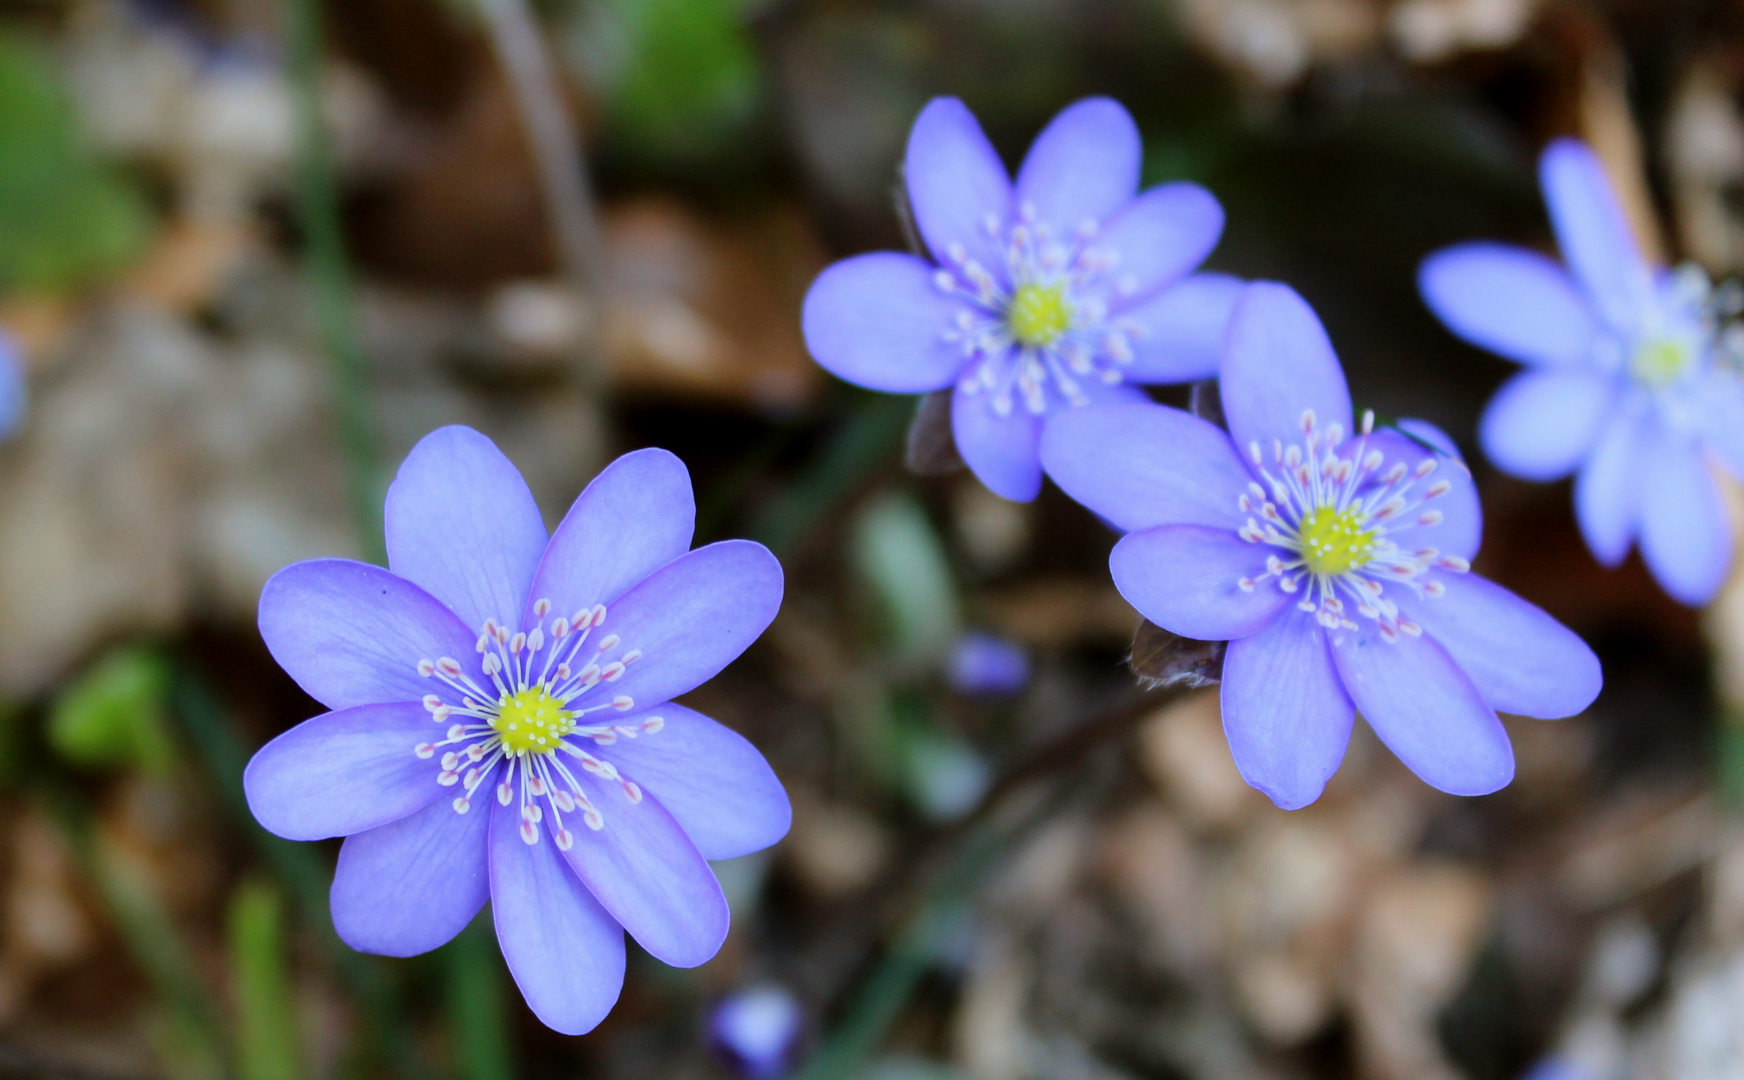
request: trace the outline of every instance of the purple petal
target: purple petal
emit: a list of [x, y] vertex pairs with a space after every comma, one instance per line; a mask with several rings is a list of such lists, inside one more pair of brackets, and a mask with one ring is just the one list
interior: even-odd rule
[[1071, 497], [1126, 532], [1162, 525], [1191, 524], [1238, 529], [1243, 521], [1237, 502], [1251, 478], [1225, 433], [1203, 419], [1151, 402], [1094, 406], [1052, 414], [1042, 435], [1040, 455], [1049, 476]]
[[1225, 223], [1222, 207], [1211, 193], [1195, 183], [1176, 182], [1149, 189], [1120, 210], [1095, 239], [1094, 247], [1114, 252], [1119, 260], [1111, 273], [1118, 287], [1112, 304], [1116, 312], [1179, 280], [1202, 263], [1216, 245]]
[[1666, 592], [1683, 603], [1698, 607], [1710, 601], [1724, 580], [1731, 563], [1732, 547], [1731, 532], [1722, 498], [1701, 445], [1687, 435], [1660, 431], [1645, 441], [1640, 468], [1640, 541], [1643, 558]]
[[1563, 257], [1607, 324], [1627, 334], [1640, 328], [1641, 318], [1650, 305], [1653, 291], [1651, 275], [1599, 158], [1585, 145], [1569, 138], [1554, 142], [1544, 153], [1540, 165], [1540, 180]]
[[1512, 377], [1491, 400], [1481, 420], [1479, 437], [1487, 456], [1504, 471], [1524, 479], [1542, 481], [1556, 480], [1574, 471], [1588, 456], [1607, 416], [1613, 411], [1616, 395], [1613, 375], [1578, 370], [1574, 371], [1528, 371]]
[[1258, 633], [1293, 600], [1273, 581], [1263, 581], [1245, 592], [1237, 583], [1243, 578], [1258, 579], [1264, 575], [1267, 557], [1280, 553], [1278, 548], [1240, 540], [1233, 530], [1191, 525], [1169, 525], [1130, 534], [1115, 545], [1110, 557], [1111, 576], [1123, 597], [1147, 619], [1172, 633], [1200, 640], [1231, 640]]
[[745, 650], [772, 621], [781, 603], [783, 585], [781, 565], [762, 545], [746, 540], [728, 540], [698, 548], [660, 568], [609, 606], [606, 618], [591, 640], [604, 641], [603, 635], [620, 637], [619, 655], [638, 649], [642, 654], [616, 683], [603, 682], [581, 702], [590, 705], [625, 695], [645, 709], [658, 705], [707, 681]]
[[1439, 512], [1442, 520], [1433, 524], [1416, 523], [1389, 529], [1389, 537], [1407, 552], [1430, 548], [1469, 560], [1476, 556], [1482, 537], [1482, 505], [1470, 471], [1456, 452], [1437, 452], [1424, 446], [1453, 447], [1452, 439], [1424, 420], [1400, 420], [1397, 425], [1411, 437], [1384, 428], [1369, 437], [1369, 446], [1384, 453], [1382, 472], [1401, 462], [1414, 471], [1422, 461], [1434, 457], [1438, 467], [1415, 484], [1410, 496], [1419, 497], [1442, 481], [1450, 485], [1444, 494], [1426, 499], [1417, 511], [1419, 523], [1426, 512]]
[[534, 577], [529, 600], [550, 599], [556, 615], [569, 615], [601, 603], [611, 604], [638, 582], [688, 552], [694, 530], [695, 506], [688, 470], [676, 456], [660, 448], [649, 448], [622, 455], [599, 474], [577, 498], [558, 527]]
[[392, 822], [418, 811], [446, 791], [435, 782], [440, 769], [434, 761], [418, 758], [413, 749], [421, 743], [442, 738], [442, 727], [416, 702], [358, 706], [317, 716], [277, 736], [256, 753], [245, 770], [243, 784], [250, 809], [265, 829], [286, 839], [307, 841], [354, 834]]
[[735, 858], [771, 846], [785, 836], [791, 822], [791, 806], [783, 786], [760, 752], [738, 733], [693, 710], [668, 702], [651, 713], [628, 718], [619, 723], [632, 729], [652, 714], [665, 720], [662, 730], [591, 751], [612, 763], [660, 802], [707, 861]]
[[812, 285], [803, 303], [802, 326], [808, 350], [821, 366], [848, 382], [874, 390], [897, 393], [925, 393], [950, 385], [965, 360], [961, 346], [944, 339], [962, 303], [941, 291], [934, 281], [935, 268], [916, 256], [880, 251], [847, 259], [825, 269]]
[[967, 395], [960, 386], [953, 393], [951, 411], [953, 435], [959, 453], [975, 476], [990, 490], [1006, 499], [1022, 502], [1032, 501], [1040, 493], [1042, 473], [1038, 446], [1043, 418], [1029, 412], [1019, 399], [1008, 415], [999, 416], [990, 405], [991, 395], [986, 391]]
[[1328, 336], [1313, 310], [1293, 289], [1276, 283], [1258, 282], [1246, 286], [1231, 318], [1220, 378], [1221, 397], [1230, 432], [1238, 447], [1247, 448], [1256, 441], [1263, 449], [1280, 439], [1286, 446], [1302, 442], [1304, 414], [1311, 409], [1322, 430], [1336, 424], [1352, 432], [1352, 412], [1347, 385]]
[[430, 691], [430, 683], [417, 673], [420, 660], [457, 659], [473, 678], [482, 678], [477, 668], [476, 631], [469, 630], [455, 614], [421, 588], [379, 567], [343, 559], [320, 559], [297, 563], [278, 572], [264, 585], [259, 606], [259, 631], [272, 656], [305, 692], [333, 710], [371, 703], [417, 701]]
[[1432, 577], [1447, 589], [1440, 598], [1420, 597], [1402, 589], [1390, 591], [1403, 613], [1443, 646], [1491, 707], [1505, 713], [1550, 719], [1575, 715], [1592, 703], [1603, 684], [1599, 661], [1582, 639], [1542, 610], [1497, 585], [1475, 575], [1435, 573]]
[[1561, 265], [1535, 251], [1489, 242], [1460, 244], [1431, 255], [1420, 268], [1419, 287], [1428, 306], [1455, 334], [1470, 343], [1521, 363], [1559, 367], [1583, 365], [1590, 361], [1596, 328], [1592, 312]]
[[[603, 907], [652, 956], [675, 967], [695, 967], [712, 958], [726, 938], [730, 920], [729, 907], [711, 868], [667, 809], [649, 792], [638, 793], [633, 803], [620, 782], [601, 779], [579, 768], [573, 770], [605, 822], [599, 831], [587, 827], [578, 813], [565, 821], [575, 840], [563, 857]], [[554, 844], [549, 828], [540, 838], [540, 844]], [[715, 813], [730, 812], [718, 806]]]
[[527, 1004], [543, 1023], [562, 1034], [577, 1035], [591, 1031], [610, 1011], [621, 991], [625, 968], [623, 930], [606, 912], [560, 856], [550, 835], [542, 832], [537, 843], [528, 846], [521, 837], [518, 806], [502, 806], [494, 799], [481, 800], [474, 813], [489, 808], [489, 869], [492, 912], [502, 954]]
[[1098, 224], [1130, 202], [1137, 193], [1143, 148], [1136, 125], [1124, 107], [1108, 97], [1094, 97], [1078, 101], [1061, 111], [1033, 142], [1017, 175], [1016, 203], [1026, 214], [1032, 207], [1036, 219], [1050, 227], [1056, 239], [1067, 239], [1085, 223]]
[[1637, 490], [1640, 482], [1641, 434], [1642, 418], [1631, 409], [1624, 409], [1607, 421], [1601, 430], [1590, 455], [1577, 477], [1574, 490], [1577, 518], [1584, 538], [1595, 557], [1604, 565], [1614, 567], [1623, 561], [1635, 536], [1638, 518]]
[[1313, 615], [1291, 608], [1255, 635], [1230, 642], [1224, 662], [1221, 692], [1223, 725], [1236, 764], [1243, 778], [1284, 810], [1298, 809], [1316, 801], [1343, 759], [1352, 730], [1353, 708], [1334, 667], [1323, 632]]
[[1744, 479], [1744, 381], [1729, 371], [1712, 370], [1703, 374], [1697, 402], [1702, 412], [1702, 432], [1706, 443], [1735, 478]]
[[1480, 795], [1496, 791], [1511, 781], [1514, 773], [1513, 753], [1505, 730], [1493, 709], [1443, 646], [1430, 637], [1401, 634], [1395, 643], [1384, 642], [1374, 623], [1364, 620], [1357, 631], [1334, 631], [1329, 636], [1338, 673], [1352, 701], [1381, 739], [1416, 775], [1435, 788], [1455, 795]]
[[948, 266], [959, 266], [953, 247], [1002, 281], [1005, 273], [1004, 246], [1000, 236], [1011, 212], [1012, 190], [1006, 169], [969, 109], [956, 98], [934, 98], [917, 117], [907, 144], [905, 174], [909, 198], [917, 229], [937, 261]]
[[456, 813], [447, 797], [404, 819], [349, 837], [342, 846], [329, 898], [336, 932], [342, 940], [358, 951], [401, 957], [417, 955], [443, 945], [461, 931], [481, 909], [489, 894], [486, 853], [489, 816], [486, 800], [480, 799], [467, 814]]
[[449, 425], [424, 437], [407, 456], [387, 494], [383, 519], [390, 569], [445, 604], [476, 632], [489, 617], [510, 626], [518, 616], [547, 538], [541, 514], [521, 474], [490, 439], [469, 428]]
[[1129, 381], [1144, 384], [1185, 382], [1218, 376], [1230, 317], [1245, 284], [1241, 279], [1219, 273], [1192, 274], [1136, 306], [1119, 313], [1117, 322], [1135, 327], [1129, 337], [1134, 359], [1122, 370]]

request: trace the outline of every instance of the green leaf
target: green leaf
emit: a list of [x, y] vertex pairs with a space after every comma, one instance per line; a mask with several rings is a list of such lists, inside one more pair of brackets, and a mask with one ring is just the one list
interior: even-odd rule
[[113, 651], [73, 682], [54, 702], [48, 721], [48, 739], [55, 752], [72, 764], [91, 769], [138, 768], [162, 774], [172, 764], [175, 752], [167, 730], [167, 698], [170, 674], [166, 661], [157, 653], [144, 647], [125, 647]]
[[0, 289], [51, 290], [75, 287], [126, 267], [144, 245], [149, 228], [149, 214], [141, 194], [100, 164], [81, 140], [73, 107], [45, 44], [20, 34], [0, 34]]
[[584, 71], [601, 88], [608, 103], [613, 136], [634, 151], [665, 157], [707, 156], [735, 145], [755, 110], [762, 82], [757, 54], [742, 22], [743, 0], [592, 0], [570, 27], [568, 37]]
[[941, 657], [959, 634], [960, 620], [956, 589], [943, 545], [922, 507], [907, 495], [892, 491], [876, 496], [865, 505], [854, 521], [851, 552], [856, 568], [881, 601], [891, 650], [897, 662], [917, 665]]

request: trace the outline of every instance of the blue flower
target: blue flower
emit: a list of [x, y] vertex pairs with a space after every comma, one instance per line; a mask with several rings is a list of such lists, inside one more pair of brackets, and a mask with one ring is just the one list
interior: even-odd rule
[[26, 377], [21, 353], [17, 341], [9, 334], [0, 329], [0, 440], [7, 438], [22, 425], [27, 411], [27, 394]]
[[525, 999], [544, 1024], [569, 1035], [589, 1031], [610, 1011], [622, 986], [626, 930], [653, 956], [675, 966], [693, 967], [713, 957], [728, 931], [728, 906], [707, 861], [759, 851], [785, 835], [791, 817], [787, 795], [761, 755], [739, 735], [670, 699], [708, 680], [744, 650], [774, 618], [782, 593], [781, 567], [760, 544], [728, 540], [689, 552], [695, 509], [688, 473], [675, 456], [654, 448], [620, 457], [585, 489], [550, 539], [521, 475], [487, 438], [467, 428], [449, 426], [426, 437], [408, 456], [388, 494], [384, 516], [390, 569], [335, 558], [293, 564], [270, 579], [261, 597], [259, 629], [274, 658], [311, 696], [331, 710], [271, 740], [251, 761], [243, 779], [251, 810], [267, 830], [293, 841], [345, 836], [330, 897], [335, 929], [354, 949], [396, 956], [416, 955], [449, 941], [490, 899], [499, 944]]
[[1566, 1057], [1552, 1056], [1540, 1060], [1521, 1080], [1597, 1080], [1590, 1072]]
[[961, 635], [952, 651], [947, 674], [951, 685], [957, 692], [970, 696], [1002, 697], [1017, 694], [1027, 686], [1030, 676], [1029, 659], [1023, 648], [1015, 643], [985, 632], [973, 631]]
[[1479, 429], [1482, 447], [1498, 468], [1525, 479], [1547, 481], [1575, 473], [1575, 509], [1588, 546], [1602, 563], [1615, 567], [1638, 540], [1644, 559], [1668, 594], [1695, 606], [1711, 600], [1731, 562], [1731, 534], [1710, 463], [1715, 458], [1735, 474], [1744, 475], [1744, 386], [1722, 356], [1705, 278], [1653, 268], [1641, 255], [1599, 160], [1584, 144], [1565, 139], [1548, 147], [1541, 161], [1541, 182], [1566, 267], [1534, 251], [1488, 242], [1466, 243], [1435, 253], [1422, 266], [1419, 285], [1429, 306], [1460, 338], [1526, 365], [1490, 402]]
[[1033, 143], [1014, 184], [969, 110], [957, 99], [933, 100], [918, 116], [908, 141], [905, 172], [912, 217], [933, 259], [884, 251], [834, 263], [813, 283], [804, 304], [803, 327], [809, 350], [821, 365], [848, 382], [890, 393], [926, 393], [954, 386], [951, 416], [956, 446], [969, 467], [991, 490], [1011, 500], [1032, 500], [1042, 484], [1037, 446], [1044, 419], [1064, 406], [1142, 397], [1130, 384], [1182, 382], [1208, 377], [1216, 370], [1218, 346], [1239, 282], [1224, 275], [1190, 273], [1216, 245], [1224, 218], [1218, 202], [1199, 185], [1172, 182], [1138, 194], [1142, 142], [1126, 109], [1106, 97], [1082, 100], [1061, 112]]
[[739, 990], [721, 1001], [710, 1016], [711, 1041], [737, 1072], [751, 1080], [770, 1080], [787, 1072], [803, 1028], [803, 1016], [799, 1003], [790, 991], [780, 985], [766, 984]]
[[1375, 432], [1369, 413], [1357, 429], [1339, 360], [1312, 309], [1287, 286], [1260, 282], [1246, 287], [1232, 317], [1220, 378], [1229, 433], [1184, 412], [1152, 404], [1111, 404], [1064, 414], [1048, 426], [1041, 450], [1049, 474], [1074, 498], [1127, 533], [1109, 559], [1113, 578], [1122, 595], [1151, 622], [1187, 638], [1228, 641], [1221, 692], [1223, 724], [1242, 777], [1285, 809], [1313, 803], [1342, 760], [1357, 709], [1392, 751], [1423, 780], [1445, 792], [1472, 795], [1498, 790], [1514, 775], [1513, 751], [1496, 711], [1545, 718], [1572, 715], [1591, 703], [1602, 684], [1598, 660], [1580, 639], [1539, 609], [1468, 571], [1481, 539], [1481, 511], [1472, 478], [1442, 432], [1418, 421]]

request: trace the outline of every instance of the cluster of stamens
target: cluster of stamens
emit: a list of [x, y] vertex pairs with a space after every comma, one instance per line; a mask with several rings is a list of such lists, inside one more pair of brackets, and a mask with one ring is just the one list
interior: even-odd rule
[[1133, 277], [1117, 278], [1119, 252], [1095, 245], [1098, 223], [1086, 219], [1069, 237], [1057, 238], [1028, 203], [1008, 229], [991, 213], [982, 224], [987, 236], [1004, 247], [1004, 281], [969, 256], [960, 242], [947, 251], [948, 264], [935, 272], [935, 284], [944, 292], [968, 301], [944, 336], [963, 350], [966, 361], [958, 386], [967, 394], [988, 393], [995, 413], [1008, 416], [1019, 399], [1029, 412], [1039, 415], [1047, 411], [1049, 386], [1069, 405], [1087, 404], [1083, 381], [1118, 384], [1133, 358], [1132, 342], [1144, 329], [1131, 319], [1110, 318], [1106, 298], [1133, 294], [1139, 286]]
[[605, 817], [585, 792], [571, 765], [616, 786], [632, 805], [642, 800], [641, 788], [580, 745], [585, 739], [598, 747], [659, 732], [665, 723], [661, 717], [647, 717], [633, 724], [587, 723], [581, 718], [604, 711], [626, 712], [635, 706], [630, 695], [592, 695], [599, 686], [617, 682], [642, 655], [639, 649], [620, 651], [619, 635], [609, 634], [590, 646], [590, 639], [607, 618], [602, 604], [545, 623], [553, 605], [543, 598], [532, 607], [536, 623], [529, 631], [512, 633], [495, 619], [486, 619], [476, 645], [485, 687], [455, 658], [420, 659], [418, 673], [441, 684], [443, 691], [426, 695], [422, 702], [436, 724], [449, 724], [442, 739], [418, 744], [412, 752], [426, 761], [441, 754], [436, 784], [462, 788], [451, 804], [456, 813], [468, 813], [476, 792], [502, 768], [494, 792], [501, 806], [519, 799], [522, 839], [535, 845], [546, 815], [540, 800], [550, 807], [552, 836], [560, 850], [569, 850], [575, 839], [563, 823], [563, 814], [579, 813], [589, 830], [603, 829]]
[[1265, 485], [1252, 481], [1238, 499], [1238, 507], [1249, 516], [1238, 533], [1244, 541], [1282, 549], [1267, 558], [1264, 575], [1240, 578], [1237, 585], [1248, 593], [1274, 577], [1280, 590], [1300, 597], [1296, 605], [1327, 628], [1357, 630], [1351, 611], [1376, 623], [1383, 639], [1396, 642], [1400, 634], [1420, 636], [1422, 627], [1400, 616], [1397, 605], [1383, 594], [1386, 583], [1397, 583], [1429, 598], [1444, 594], [1440, 581], [1419, 579], [1432, 568], [1465, 573], [1470, 564], [1463, 558], [1429, 548], [1407, 551], [1388, 535], [1392, 530], [1440, 524], [1443, 512], [1425, 505], [1452, 490], [1451, 481], [1433, 478], [1440, 461], [1433, 453], [1412, 467], [1400, 461], [1387, 468], [1384, 453], [1368, 446], [1374, 420], [1372, 412], [1364, 414], [1361, 435], [1347, 447], [1341, 424], [1321, 429], [1312, 409], [1301, 416], [1302, 443], [1286, 446], [1275, 439], [1268, 459], [1257, 440], [1249, 445], [1249, 455]]

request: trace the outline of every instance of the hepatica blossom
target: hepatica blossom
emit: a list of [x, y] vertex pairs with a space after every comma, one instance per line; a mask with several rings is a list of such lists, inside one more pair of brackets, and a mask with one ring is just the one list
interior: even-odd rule
[[337, 558], [298, 563], [272, 577], [261, 596], [260, 630], [274, 657], [307, 693], [332, 710], [273, 739], [250, 763], [243, 779], [251, 809], [267, 830], [296, 841], [345, 836], [330, 897], [335, 929], [354, 949], [396, 956], [419, 954], [449, 941], [489, 902], [503, 956], [528, 1003], [546, 1025], [572, 1035], [593, 1029], [616, 1001], [624, 974], [626, 929], [652, 956], [675, 966], [697, 966], [714, 955], [728, 930], [729, 909], [708, 863], [765, 848], [783, 836], [791, 819], [787, 796], [760, 753], [732, 731], [671, 700], [713, 676], [760, 634], [776, 613], [782, 593], [781, 567], [760, 544], [730, 540], [689, 551], [695, 510], [687, 471], [671, 453], [651, 448], [619, 458], [587, 487], [549, 540], [530, 492], [517, 471], [489, 440], [469, 429], [451, 426], [429, 435], [409, 454], [387, 496], [385, 521], [390, 570]]
[[1597, 157], [1585, 145], [1565, 139], [1552, 145], [1541, 158], [1541, 182], [1566, 267], [1531, 250], [1486, 242], [1465, 243], [1432, 255], [1421, 268], [1420, 287], [1430, 307], [1461, 338], [1528, 366], [1497, 393], [1483, 417], [1479, 436], [1486, 453], [1501, 469], [1528, 480], [1552, 480], [1575, 473], [1575, 505], [1581, 529], [1593, 554], [1606, 565], [1618, 565], [1638, 539], [1644, 559], [1666, 591], [1687, 604], [1711, 600], [1731, 562], [1731, 535], [1710, 461], [1744, 476], [1744, 393], [1731, 360], [1723, 355], [1707, 282], [1698, 271], [1673, 274], [1643, 259]]
[[1049, 426], [1041, 450], [1049, 473], [1067, 493], [1126, 532], [1109, 560], [1117, 588], [1149, 621], [1186, 638], [1228, 641], [1221, 692], [1223, 724], [1243, 778], [1285, 809], [1313, 803], [1343, 758], [1356, 710], [1417, 776], [1443, 791], [1476, 796], [1509, 783], [1515, 762], [1497, 711], [1547, 718], [1574, 714], [1592, 702], [1602, 682], [1598, 662], [1585, 643], [1538, 608], [1468, 571], [1480, 540], [1481, 516], [1474, 485], [1447, 438], [1430, 425], [1406, 421], [1399, 430], [1375, 430], [1371, 413], [1355, 424], [1345, 379], [1324, 330], [1308, 305], [1284, 285], [1248, 285], [1232, 317], [1220, 378], [1228, 433], [1199, 418], [1154, 404], [1112, 404], [1064, 414]]
[[932, 258], [889, 252], [860, 255], [832, 265], [814, 282], [804, 304], [803, 327], [809, 349], [820, 364], [848, 382], [890, 393], [923, 393], [952, 388], [951, 422], [957, 449], [974, 474], [1000, 496], [1027, 502], [1041, 490], [1037, 443], [1046, 417], [1070, 406], [1142, 397], [1130, 384], [1190, 381], [1214, 374], [1224, 325], [1241, 283], [1224, 275], [1190, 273], [1214, 247], [1224, 223], [1220, 205], [1194, 183], [1170, 183], [1138, 193], [1142, 149], [1138, 130], [1123, 106], [1107, 98], [1084, 99], [1060, 113], [1031, 146], [1014, 183], [972, 115], [959, 100], [941, 98], [920, 112], [907, 143], [905, 177], [915, 225]]

